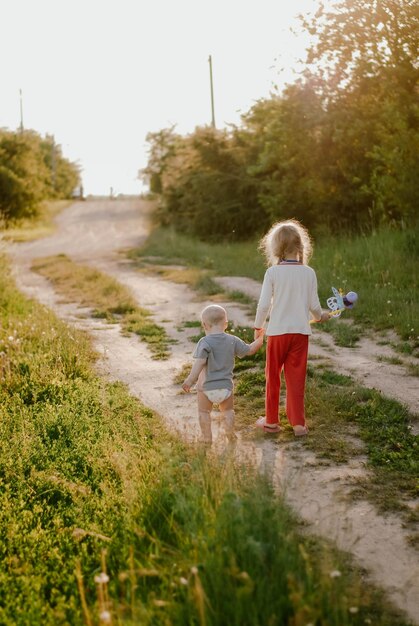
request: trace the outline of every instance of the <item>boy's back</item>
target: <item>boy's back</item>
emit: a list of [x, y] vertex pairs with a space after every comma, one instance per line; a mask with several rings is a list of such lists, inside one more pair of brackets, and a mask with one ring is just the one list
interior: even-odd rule
[[204, 371], [203, 388], [209, 390], [222, 388], [233, 389], [233, 381], [232, 381], [235, 357], [243, 357], [249, 353], [250, 346], [238, 337], [224, 332], [209, 334], [199, 340], [194, 353], [193, 358], [206, 359], [207, 363]]

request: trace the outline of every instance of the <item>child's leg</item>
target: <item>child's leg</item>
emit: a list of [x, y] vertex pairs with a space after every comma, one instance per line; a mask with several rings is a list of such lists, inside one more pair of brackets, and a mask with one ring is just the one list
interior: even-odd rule
[[266, 418], [266, 424], [277, 424], [279, 420], [280, 376], [286, 353], [286, 345], [284, 345], [284, 338], [288, 335], [278, 335], [276, 336], [268, 336], [267, 340], [266, 361], [265, 373], [266, 379], [265, 404]]
[[292, 426], [305, 426], [305, 415], [304, 400], [306, 376], [309, 336], [300, 334], [289, 335], [290, 339], [290, 346], [284, 364], [284, 371], [287, 390], [286, 397], [286, 408], [288, 420]]
[[220, 411], [224, 419], [225, 426], [225, 430], [228, 438], [234, 437], [234, 423], [235, 419], [234, 402], [233, 391], [230, 396], [225, 400], [219, 404]]
[[212, 409], [213, 404], [206, 396], [202, 391], [197, 391], [198, 406], [199, 422], [202, 434], [202, 438], [204, 442], [208, 443], [212, 443], [212, 437], [211, 420], [210, 413]]

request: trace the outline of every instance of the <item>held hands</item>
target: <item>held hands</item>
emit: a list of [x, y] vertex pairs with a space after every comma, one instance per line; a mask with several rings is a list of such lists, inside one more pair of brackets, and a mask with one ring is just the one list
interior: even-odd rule
[[262, 337], [262, 341], [261, 344], [263, 341], [263, 339], [265, 332], [264, 328], [260, 328], [260, 329], [255, 328], [254, 331], [254, 340], [256, 340], [260, 337]]

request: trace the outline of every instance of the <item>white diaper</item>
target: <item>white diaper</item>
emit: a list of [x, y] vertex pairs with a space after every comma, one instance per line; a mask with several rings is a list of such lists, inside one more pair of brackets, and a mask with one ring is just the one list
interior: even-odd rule
[[215, 389], [213, 390], [207, 390], [203, 391], [209, 401], [215, 404], [219, 404], [231, 396], [233, 390], [229, 389]]

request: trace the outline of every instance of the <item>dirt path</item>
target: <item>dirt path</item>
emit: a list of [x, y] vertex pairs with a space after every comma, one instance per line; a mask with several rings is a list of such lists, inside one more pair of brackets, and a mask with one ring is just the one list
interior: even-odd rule
[[[48, 238], [30, 243], [11, 246], [9, 250], [18, 287], [53, 310], [63, 319], [90, 332], [100, 355], [99, 370], [109, 378], [125, 382], [132, 393], [146, 405], [159, 412], [171, 427], [175, 427], [186, 440], [193, 441], [199, 436], [194, 396], [181, 394], [172, 379], [191, 358], [193, 347], [187, 336], [196, 333], [196, 329], [185, 329], [181, 323], [198, 319], [199, 313], [206, 302], [197, 300], [196, 295], [188, 287], [136, 272], [129, 263], [121, 261], [116, 251], [139, 245], [148, 232], [147, 204], [140, 201], [100, 201], [74, 204], [58, 217], [58, 233]], [[263, 436], [240, 436], [234, 449], [229, 448], [215, 414], [214, 419], [215, 451], [227, 449], [241, 460], [257, 466], [271, 477], [291, 505], [309, 525], [311, 530], [332, 540], [342, 549], [352, 552], [359, 564], [367, 570], [372, 579], [386, 589], [389, 597], [419, 625], [419, 567], [417, 554], [409, 548], [401, 521], [395, 516], [381, 517], [368, 502], [352, 502], [349, 496], [351, 478], [366, 473], [361, 458], [338, 468], [320, 466], [299, 440], [289, 442], [268, 440]], [[117, 326], [103, 324], [75, 305], [61, 302], [47, 281], [29, 269], [33, 258], [63, 252], [75, 260], [94, 265], [130, 287], [141, 305], [152, 311], [156, 322], [164, 326], [171, 337], [177, 340], [168, 361], [152, 361], [146, 345], [134, 337], [122, 337]], [[381, 363], [379, 379], [368, 378], [368, 371], [379, 369], [370, 345], [369, 353], [350, 351], [353, 360], [338, 364], [342, 352], [327, 349], [313, 341], [311, 350], [324, 350], [328, 359], [342, 371], [344, 367], [354, 368], [365, 383], [397, 398], [403, 385], [402, 399], [413, 410], [418, 411], [418, 392], [413, 379], [409, 381], [404, 369]], [[239, 324], [249, 324], [246, 309], [236, 303], [226, 302], [230, 318]], [[256, 286], [251, 282], [235, 279], [234, 288], [247, 292]], [[378, 347], [383, 355], [383, 346]]]

